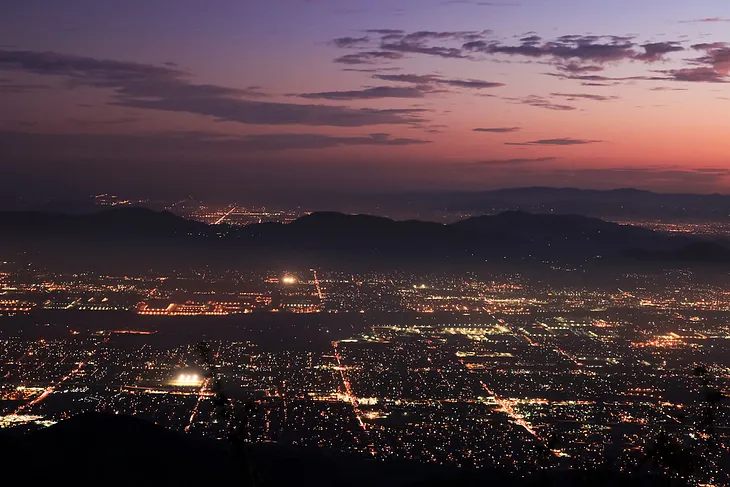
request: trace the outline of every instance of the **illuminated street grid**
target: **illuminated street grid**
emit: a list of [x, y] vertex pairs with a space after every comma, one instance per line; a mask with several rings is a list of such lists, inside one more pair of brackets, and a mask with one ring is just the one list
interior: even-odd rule
[[[312, 347], [287, 348], [242, 332], [236, 340], [207, 338], [227, 394], [237, 402], [254, 401], [256, 411], [249, 428], [250, 440], [329, 448], [381, 459], [398, 458], [463, 466], [498, 467], [523, 474], [544, 468], [600, 466], [631, 469], [662, 430], [700, 452], [708, 437], [701, 423], [704, 407], [700, 382], [692, 373], [699, 363], [709, 368], [719, 389], [730, 391], [730, 334], [728, 298], [722, 284], [698, 285], [688, 273], [671, 273], [653, 278], [659, 291], [652, 291], [652, 277], [625, 275], [614, 290], [545, 287], [516, 275], [490, 280], [439, 277], [359, 276], [306, 272], [251, 277], [235, 286], [228, 277], [199, 279], [175, 277], [86, 277], [74, 282], [53, 274], [31, 284], [15, 270], [4, 273], [4, 323], [35, 318], [32, 338], [16, 328], [3, 328], [0, 349], [0, 425], [38, 428], [86, 410], [145, 416], [166, 427], [196, 435], [222, 438], [229, 427], [214, 420], [213, 393], [192, 339], [177, 337], [169, 328], [109, 329], [104, 316], [129, 316], [129, 323], [154, 325], [159, 318], [143, 313], [157, 301], [175, 302], [174, 327], [184, 328], [189, 314], [202, 316], [210, 330], [223, 318], [204, 311], [229, 302], [227, 314], [241, 312], [253, 317], [276, 314], [281, 326], [270, 334], [319, 335]], [[725, 402], [716, 411], [717, 448], [705, 452], [697, 481], [727, 486], [730, 467], [730, 408]], [[99, 326], [58, 329], [51, 318], [90, 309], [69, 303], [109, 303], [92, 314]], [[343, 322], [333, 331], [320, 325], [298, 330], [287, 324], [287, 311], [320, 312]], [[212, 302], [209, 297], [227, 287], [225, 300]], [[347, 333], [348, 322], [373, 316]], [[246, 312], [234, 307], [235, 297], [251, 306]]]

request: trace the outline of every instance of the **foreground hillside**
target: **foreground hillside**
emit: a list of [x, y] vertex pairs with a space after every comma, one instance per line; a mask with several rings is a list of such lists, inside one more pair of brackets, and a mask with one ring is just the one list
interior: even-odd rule
[[253, 445], [244, 456], [235, 453], [228, 442], [197, 439], [166, 430], [152, 423], [131, 417], [90, 413], [69, 419], [46, 429], [22, 436], [5, 432], [0, 437], [0, 451], [6, 464], [16, 471], [31, 472], [35, 478], [51, 479], [56, 485], [207, 485], [212, 484], [243, 485], [255, 485], [278, 487], [302, 485], [338, 486], [427, 487], [504, 485], [525, 486], [539, 485], [556, 486], [608, 486], [620, 482], [625, 485], [670, 485], [662, 479], [643, 475], [631, 477], [605, 472], [554, 471], [534, 478], [523, 478], [494, 470], [471, 470], [403, 462], [384, 462], [358, 457], [273, 444]]

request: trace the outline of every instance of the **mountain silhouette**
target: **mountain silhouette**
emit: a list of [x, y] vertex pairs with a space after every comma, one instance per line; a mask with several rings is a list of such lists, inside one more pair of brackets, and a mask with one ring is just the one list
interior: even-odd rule
[[170, 213], [138, 208], [107, 210], [90, 216], [32, 212], [1, 212], [0, 223], [4, 230], [0, 238], [0, 250], [33, 256], [50, 265], [67, 264], [132, 265], [136, 268], [175, 267], [181, 264], [238, 267], [255, 265], [308, 267], [321, 265], [355, 268], [427, 267], [431, 268], [466, 267], [489, 262], [517, 261], [538, 263], [545, 261], [581, 263], [600, 257], [606, 259], [666, 260], [670, 262], [726, 262], [726, 243], [697, 237], [668, 235], [643, 228], [613, 223], [594, 218], [575, 215], [534, 214], [518, 211], [471, 218], [451, 224], [407, 220], [399, 221], [377, 216], [319, 212], [304, 216], [289, 224], [268, 223], [239, 227], [206, 224], [181, 218]]
[[649, 486], [670, 485], [667, 479], [644, 475], [632, 477], [611, 472], [550, 471], [528, 478], [493, 469], [466, 469], [405, 461], [379, 461], [359, 456], [269, 443], [249, 446], [246, 459], [235, 455], [229, 443], [222, 440], [206, 440], [170, 431], [145, 420], [129, 416], [98, 413], [85, 413], [60, 422], [50, 427], [20, 437], [4, 432], [0, 437], [0, 450], [6, 467], [58, 485], [126, 485], [145, 486], [173, 485], [182, 486], [219, 484], [245, 486], [251, 485], [249, 471], [257, 485], [269, 487], [284, 487], [318, 485], [325, 487], [351, 486], [356, 487], [465, 487], [489, 485], [540, 486], [609, 486], [619, 482], [627, 486]]
[[417, 208], [491, 214], [511, 210], [519, 210], [536, 213], [577, 214], [605, 218], [626, 218], [706, 220], [726, 221], [730, 212], [730, 195], [716, 194], [667, 194], [629, 188], [607, 190], [543, 187], [527, 187], [523, 188], [511, 188], [485, 191], [438, 193], [420, 196], [410, 194], [408, 200]]

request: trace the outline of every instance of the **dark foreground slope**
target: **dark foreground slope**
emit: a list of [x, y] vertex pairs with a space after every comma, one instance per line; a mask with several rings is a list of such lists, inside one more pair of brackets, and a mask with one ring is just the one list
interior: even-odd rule
[[473, 218], [448, 225], [431, 222], [392, 220], [380, 217], [324, 212], [307, 215], [290, 224], [266, 223], [242, 228], [193, 222], [170, 214], [138, 208], [113, 210], [91, 215], [67, 215], [48, 213], [0, 212], [0, 258], [15, 260], [19, 254], [29, 261], [53, 268], [75, 271], [86, 269], [136, 271], [148, 269], [161, 270], [203, 266], [236, 269], [328, 266], [345, 270], [407, 268], [430, 269], [462, 268], [473, 269], [486, 263], [524, 263], [535, 266], [542, 262], [583, 263], [600, 258], [604, 260], [658, 260], [686, 262], [702, 261], [727, 262], [730, 252], [724, 242], [716, 242], [711, 253], [702, 252], [701, 239], [684, 236], [671, 236], [645, 229], [574, 215], [544, 215], [515, 212]]
[[[0, 452], [5, 464], [15, 472], [23, 472], [31, 478], [55, 485], [235, 485], [250, 486], [248, 463], [235, 456], [226, 442], [196, 439], [169, 431], [138, 418], [91, 413], [75, 417], [29, 435], [15, 437], [6, 433], [0, 436]], [[503, 485], [526, 486], [538, 485], [557, 486], [611, 486], [619, 483], [640, 486], [669, 485], [662, 479], [648, 476], [626, 477], [608, 473], [550, 472], [538, 477], [525, 479], [498, 471], [461, 469], [405, 462], [383, 462], [345, 455], [327, 454], [321, 451], [267, 444], [253, 446], [250, 455], [256, 485], [271, 487], [317, 486], [390, 487], [422, 486], [447, 487]]]

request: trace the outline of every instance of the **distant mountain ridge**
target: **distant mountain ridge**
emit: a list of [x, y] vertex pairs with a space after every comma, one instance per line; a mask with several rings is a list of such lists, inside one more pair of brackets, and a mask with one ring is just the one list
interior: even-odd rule
[[439, 194], [432, 198], [428, 208], [460, 212], [472, 212], [490, 214], [513, 210], [519, 210], [536, 213], [578, 214], [588, 216], [617, 219], [626, 218], [701, 220], [730, 220], [730, 195], [718, 194], [660, 193], [630, 188], [599, 190], [571, 188], [537, 187], [527, 187], [470, 192], [455, 192]]
[[[331, 208], [350, 213], [362, 213], [388, 215], [399, 219], [412, 218], [452, 221], [460, 214], [496, 214], [507, 211], [520, 211], [545, 214], [574, 214], [612, 220], [636, 221], [642, 219], [672, 221], [730, 221], [730, 194], [661, 193], [631, 188], [623, 188], [606, 190], [533, 186], [480, 191], [416, 191], [385, 193], [351, 193], [333, 192], [277, 194], [276, 200], [249, 202], [254, 205], [285, 207]], [[74, 214], [85, 214], [98, 212], [100, 208], [93, 199], [80, 199], [54, 200], [41, 203], [25, 202], [23, 208], [39, 210], [43, 212], [52, 211]], [[152, 204], [164, 207], [163, 201]]]
[[576, 215], [532, 214], [519, 211], [504, 212], [496, 215], [475, 217], [449, 224], [411, 220], [399, 221], [368, 215], [351, 215], [334, 212], [317, 212], [302, 217], [289, 224], [267, 223], [240, 227], [213, 225], [187, 220], [167, 212], [158, 212], [141, 208], [119, 208], [88, 215], [72, 215], [32, 212], [0, 212], [0, 250], [31, 253], [61, 259], [97, 256], [124, 262], [129, 258], [149, 259], [150, 263], [182, 259], [196, 265], [226, 261], [233, 267], [266, 263], [307, 266], [326, 265], [343, 267], [444, 266], [467, 266], [499, 261], [548, 261], [581, 263], [597, 258], [616, 259], [708, 261], [700, 249], [711, 249], [710, 261], [725, 262], [730, 251], [726, 241], [714, 241], [712, 247], [698, 245], [709, 240], [694, 237], [669, 235], [642, 228]]

